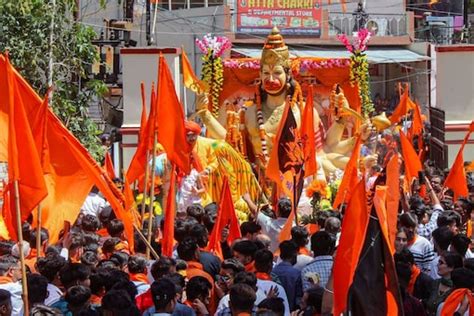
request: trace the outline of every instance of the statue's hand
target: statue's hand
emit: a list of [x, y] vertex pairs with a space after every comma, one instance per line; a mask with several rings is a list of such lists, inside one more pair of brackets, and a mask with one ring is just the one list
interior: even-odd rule
[[375, 132], [375, 128], [372, 124], [370, 120], [367, 120], [363, 125], [362, 123], [360, 130], [362, 142], [363, 140], [364, 142], [370, 137], [373, 132]]
[[196, 101], [196, 110], [198, 111], [208, 109], [209, 101], [208, 94], [206, 93], [202, 93], [198, 95]]

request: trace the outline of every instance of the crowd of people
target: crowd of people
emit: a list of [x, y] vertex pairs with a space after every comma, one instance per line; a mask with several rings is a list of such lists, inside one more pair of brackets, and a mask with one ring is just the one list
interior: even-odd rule
[[[290, 239], [279, 243], [278, 236], [292, 210], [290, 201], [285, 198], [279, 200], [276, 208], [266, 207], [264, 211], [257, 209], [248, 196], [244, 197], [252, 212], [249, 220], [240, 224], [242, 238], [231, 243], [227, 241], [228, 229], [221, 231], [222, 258], [205, 250], [218, 212], [218, 204], [212, 203], [204, 207], [198, 204], [189, 205], [185, 212], [180, 212], [175, 222], [175, 244], [172, 257], [146, 258], [147, 246], [136, 231], [135, 246], [131, 250], [124, 234], [124, 225], [97, 193], [92, 193], [84, 205], [79, 218], [69, 231], [64, 232], [58, 243], [49, 244], [48, 230], [33, 230], [27, 221], [23, 226], [24, 243], [23, 248], [27, 269], [28, 301], [31, 315], [263, 315], [330, 315], [332, 308], [331, 304], [333, 264], [341, 233], [342, 214], [336, 211], [320, 211], [318, 215], [318, 231], [310, 235], [305, 226], [293, 226]], [[474, 256], [471, 250], [472, 222], [474, 203], [474, 183], [469, 181], [470, 196], [453, 200], [452, 192], [443, 188], [444, 172], [426, 165], [426, 178], [415, 182], [410, 196], [402, 190], [394, 257], [405, 315], [440, 315], [445, 301], [456, 289], [474, 289]], [[18, 245], [11, 241], [1, 241], [0, 246], [0, 315], [23, 315], [22, 278]], [[152, 223], [151, 247], [160, 255], [163, 221]], [[467, 295], [456, 309], [456, 315], [472, 315], [473, 309]], [[142, 233], [147, 235], [146, 221]], [[424, 193], [419, 190], [423, 185], [427, 187]], [[40, 238], [41, 249], [36, 248]]]

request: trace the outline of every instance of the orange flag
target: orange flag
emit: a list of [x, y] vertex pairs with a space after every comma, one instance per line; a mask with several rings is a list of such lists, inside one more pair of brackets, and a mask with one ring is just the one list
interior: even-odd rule
[[455, 290], [447, 297], [441, 310], [441, 316], [450, 316], [454, 315], [457, 310], [465, 297], [467, 296], [469, 303], [469, 315], [473, 315], [474, 313], [472, 310], [474, 305], [474, 297], [470, 290], [466, 288], [461, 288]]
[[[8, 128], [2, 132], [8, 131], [8, 174], [10, 185], [13, 189], [13, 182], [18, 180], [21, 217], [22, 221], [26, 220], [33, 210], [48, 194], [43, 175], [41, 163], [31, 129], [30, 124], [27, 119], [26, 113], [21, 95], [18, 90], [13, 68], [6, 55], [5, 62], [0, 64], [0, 111], [8, 114]], [[12, 212], [16, 206], [11, 205]], [[11, 192], [15, 192], [12, 188]]]
[[[157, 105], [155, 88], [153, 82], [151, 90], [150, 111], [146, 124], [141, 126], [140, 133], [140, 137], [137, 149], [129, 165], [126, 176], [128, 181], [132, 183], [143, 176], [147, 163], [147, 153], [152, 150], [154, 137], [155, 128], [156, 108]], [[143, 125], [143, 119], [142, 122]]]
[[[389, 227], [388, 214], [386, 206], [387, 198], [387, 186], [378, 185], [375, 189], [374, 204], [377, 216], [379, 220], [381, 231], [385, 239], [390, 251], [392, 255], [395, 251], [394, 247], [394, 243], [391, 243], [390, 238]], [[396, 225], [395, 228], [396, 230]]]
[[16, 225], [15, 220], [10, 208], [11, 204], [10, 200], [9, 189], [7, 183], [3, 182], [3, 203], [2, 208], [1, 221], [3, 222], [0, 226], [0, 232], [1, 232], [0, 236], [5, 240], [18, 240], [16, 229]]
[[342, 180], [333, 203], [333, 207], [336, 211], [341, 204], [346, 202], [350, 199], [352, 192], [359, 180], [358, 175], [358, 166], [360, 154], [361, 141], [361, 137], [358, 136], [350, 159], [346, 166]]
[[413, 115], [412, 123], [407, 135], [412, 141], [413, 143], [415, 135], [416, 136], [418, 136], [418, 148], [420, 152], [423, 147], [423, 122], [422, 120], [420, 106], [417, 104], [415, 104]]
[[339, 315], [345, 311], [347, 303], [347, 296], [354, 277], [355, 272], [363, 246], [369, 221], [369, 212], [367, 208], [367, 201], [365, 189], [365, 181], [363, 178], [355, 187], [347, 208], [341, 231], [342, 231], [335, 259], [332, 273], [334, 282], [333, 288], [334, 290], [334, 296], [333, 315]]
[[162, 145], [166, 152], [169, 160], [175, 164], [184, 174], [189, 174], [190, 170], [190, 156], [192, 148], [186, 139], [186, 134], [184, 122], [185, 118], [183, 110], [176, 94], [174, 83], [164, 56], [160, 54], [159, 61], [159, 77], [157, 99], [158, 106], [156, 116], [157, 125], [159, 129], [158, 136], [158, 142]]
[[146, 98], [145, 86], [144, 82], [141, 82], [140, 86], [141, 88], [142, 108], [140, 124], [139, 139], [140, 142], [144, 137], [144, 134], [146, 130], [147, 121], [147, 117]]
[[184, 48], [182, 48], [182, 67], [183, 79], [185, 87], [186, 87], [196, 93], [202, 93], [206, 90], [205, 85], [202, 81], [198, 79], [190, 63]]
[[455, 160], [445, 181], [444, 186], [450, 188], [454, 193], [454, 202], [461, 196], [468, 197], [468, 186], [464, 166], [464, 162], [463, 153], [464, 147], [468, 140], [471, 134], [474, 130], [474, 121], [472, 121], [468, 132], [465, 137], [463, 142], [459, 150]]
[[398, 154], [392, 156], [387, 165], [386, 170], [386, 174], [387, 197], [386, 202], [387, 218], [387, 222], [390, 241], [389, 245], [394, 245], [397, 228], [398, 213], [400, 197], [400, 167]]
[[216, 219], [211, 235], [210, 234], [207, 250], [215, 253], [223, 261], [223, 255], [220, 241], [221, 237], [221, 234], [225, 227], [229, 227], [229, 232], [228, 241], [231, 245], [235, 239], [241, 238], [241, 234], [238, 220], [235, 211], [232, 196], [227, 178], [225, 178], [222, 188], [221, 199], [219, 205], [219, 212]]
[[174, 236], [174, 227], [176, 204], [175, 196], [176, 176], [176, 167], [173, 163], [171, 173], [170, 184], [167, 199], [166, 209], [164, 215], [164, 223], [162, 243], [162, 255], [166, 256], [171, 257], [173, 252]]
[[127, 216], [129, 217], [129, 221], [131, 221], [138, 227], [140, 227], [141, 223], [140, 217], [138, 213], [134, 196], [132, 190], [128, 181], [126, 177], [124, 179], [124, 185], [123, 190], [125, 201], [125, 212], [131, 214]]
[[418, 176], [418, 172], [423, 170], [421, 162], [415, 150], [410, 142], [401, 129], [400, 131], [400, 138], [401, 148], [403, 159], [405, 166], [405, 174], [407, 178], [409, 186], [411, 187], [412, 179], [417, 178]]
[[284, 241], [292, 239], [291, 238], [291, 230], [294, 224], [295, 218], [295, 213], [293, 212], [291, 212], [285, 224], [280, 232], [278, 239], [278, 240], [280, 243]]
[[114, 167], [114, 165], [109, 151], [108, 150], [105, 154], [104, 163], [104, 168], [106, 172], [110, 179], [112, 179], [116, 178]]
[[313, 88], [311, 85], [309, 88], [305, 106], [302, 117], [301, 133], [301, 137], [303, 142], [304, 149], [305, 165], [305, 172], [304, 176], [307, 177], [313, 175], [317, 172], [316, 153], [315, 142], [314, 119], [313, 98]]
[[390, 120], [392, 124], [394, 124], [398, 123], [401, 118], [406, 115], [407, 115], [409, 110], [414, 109], [415, 109], [416, 105], [410, 98], [408, 89], [409, 91], [408, 85], [406, 85], [403, 93], [400, 98], [400, 102], [399, 103], [392, 114], [389, 119]]

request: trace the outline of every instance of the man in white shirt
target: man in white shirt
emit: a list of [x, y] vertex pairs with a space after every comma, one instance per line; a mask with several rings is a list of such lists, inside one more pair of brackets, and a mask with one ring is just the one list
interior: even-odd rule
[[47, 288], [48, 292], [48, 296], [43, 304], [50, 306], [59, 301], [63, 294], [58, 286], [61, 284], [59, 280], [59, 271], [63, 268], [66, 263], [66, 259], [58, 255], [50, 255], [48, 256], [39, 258], [37, 262], [37, 269], [39, 273], [48, 279], [48, 284]]
[[22, 287], [20, 280], [22, 275], [20, 261], [16, 258], [10, 255], [7, 255], [0, 257], [0, 289], [8, 291], [11, 295], [11, 299], [12, 315], [23, 315]]
[[90, 214], [99, 217], [100, 212], [107, 206], [110, 204], [99, 194], [98, 188], [94, 186], [81, 207], [81, 209], [80, 214], [84, 216], [85, 215]]

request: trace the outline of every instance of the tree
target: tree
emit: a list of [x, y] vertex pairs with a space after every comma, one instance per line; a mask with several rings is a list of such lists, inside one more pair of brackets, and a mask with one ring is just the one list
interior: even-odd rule
[[[98, 101], [103, 94], [107, 92], [107, 88], [103, 82], [89, 78], [88, 71], [94, 62], [99, 60], [98, 51], [91, 41], [97, 36], [93, 29], [74, 20], [76, 1], [72, 0], [24, 0], [18, 1], [0, 0], [0, 51], [8, 50], [13, 64], [42, 97], [48, 90], [49, 62], [52, 56], [53, 66], [52, 78], [54, 90], [51, 104], [54, 111], [67, 127], [82, 143], [98, 161], [102, 156], [103, 152], [98, 136], [101, 132], [96, 124], [88, 116], [89, 105]], [[54, 29], [52, 41], [50, 41], [52, 20]]]

